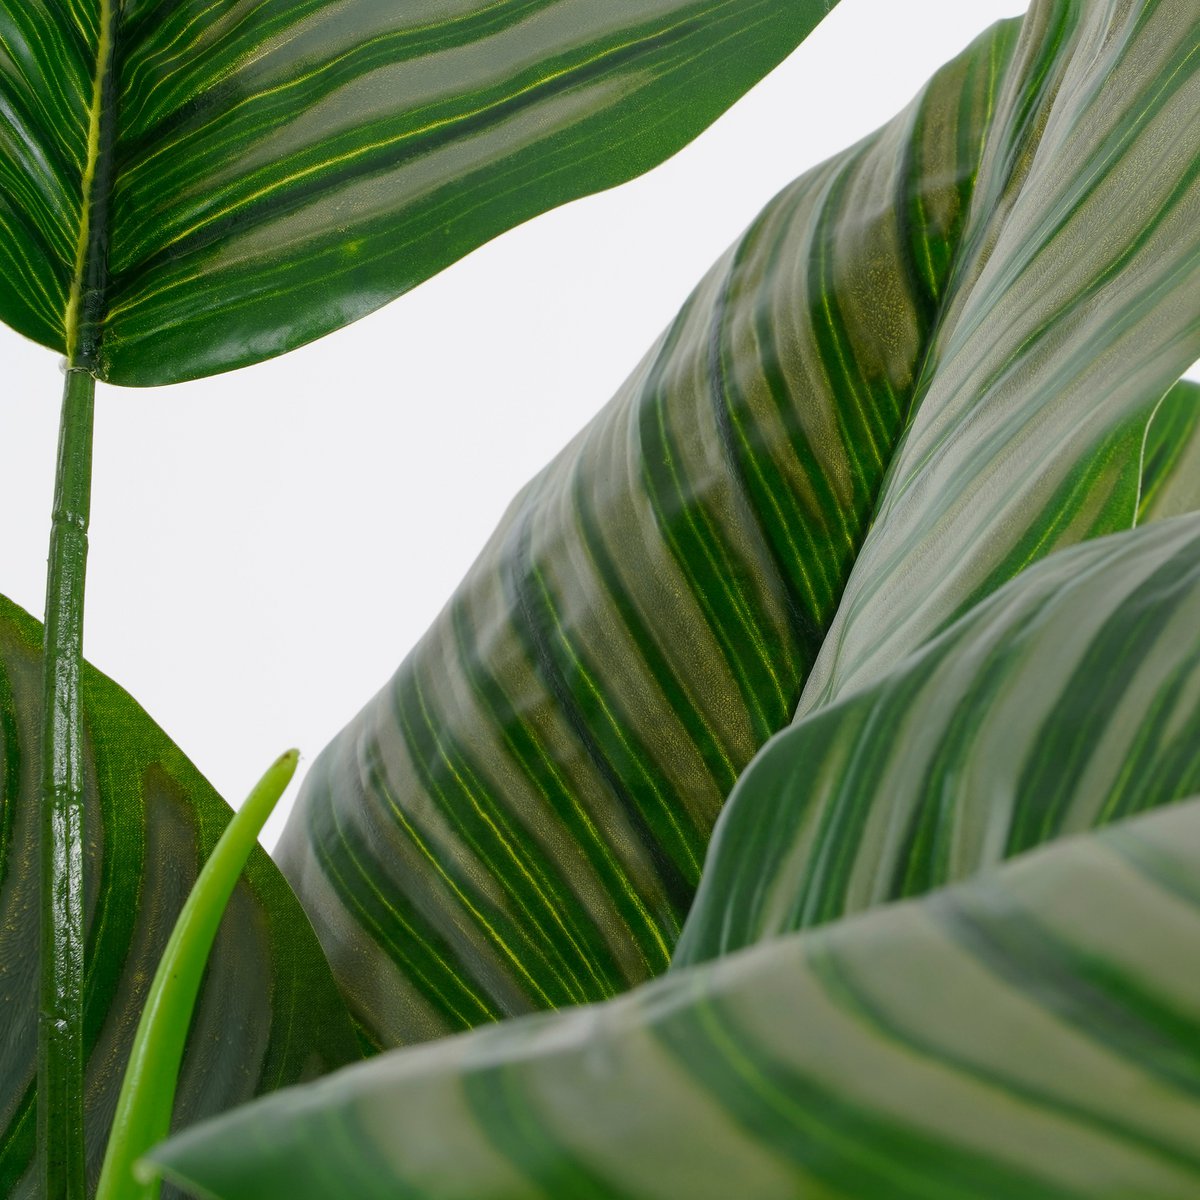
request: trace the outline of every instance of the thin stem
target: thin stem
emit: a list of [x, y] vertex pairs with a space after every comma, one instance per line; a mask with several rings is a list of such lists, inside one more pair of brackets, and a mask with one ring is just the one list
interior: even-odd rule
[[88, 371], [68, 369], [63, 398], [47, 580], [44, 656], [43, 794], [41, 856], [41, 985], [38, 1052], [38, 1138], [41, 1196], [48, 1200], [86, 1200], [83, 1086], [84, 1068], [83, 1021], [85, 925], [84, 916], [84, 840], [82, 719], [80, 697], [84, 596], [90, 500], [95, 379]]

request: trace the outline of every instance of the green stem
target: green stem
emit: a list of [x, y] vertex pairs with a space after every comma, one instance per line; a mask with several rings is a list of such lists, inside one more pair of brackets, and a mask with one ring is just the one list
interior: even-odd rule
[[41, 1196], [46, 1200], [86, 1200], [83, 1086], [84, 1066], [83, 1021], [85, 921], [84, 916], [84, 842], [82, 722], [80, 696], [84, 596], [90, 499], [95, 378], [89, 372], [74, 368], [67, 371], [63, 400], [49, 556], [45, 613], [41, 871], [41, 987], [38, 1032], [38, 1137]]

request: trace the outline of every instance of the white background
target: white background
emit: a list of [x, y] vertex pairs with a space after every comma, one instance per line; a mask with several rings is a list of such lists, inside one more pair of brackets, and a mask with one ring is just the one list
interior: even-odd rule
[[[846, 0], [787, 62], [683, 153], [642, 180], [566, 207], [513, 231], [368, 319], [281, 359], [226, 376], [163, 390], [99, 389], [86, 636], [87, 656], [139, 699], [234, 804], [277, 753], [295, 744], [311, 759], [389, 677], [453, 590], [513, 494], [602, 406], [678, 308], [702, 273], [777, 190], [806, 169], [871, 131], [903, 107], [929, 75], [994, 20], [1023, 11], [1023, 0]], [[61, 377], [55, 356], [0, 326], [0, 590], [36, 614], [41, 612]], [[269, 846], [282, 828], [287, 799], [265, 834]]]

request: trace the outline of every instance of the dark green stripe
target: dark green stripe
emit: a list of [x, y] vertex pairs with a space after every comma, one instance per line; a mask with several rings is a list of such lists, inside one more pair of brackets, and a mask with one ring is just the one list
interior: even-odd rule
[[531, 556], [531, 514], [527, 508], [518, 518], [504, 577], [514, 621], [558, 710], [633, 829], [652, 861], [672, 906], [668, 931], [672, 942], [692, 896], [704, 840], [675, 799], [670, 782], [658, 772], [636, 734], [636, 723], [624, 718], [615, 697], [605, 696], [605, 703], [615, 707], [611, 716], [589, 697], [591, 689], [579, 683], [581, 673], [595, 678], [579, 660], [573, 647], [573, 661], [563, 661], [559, 647], [559, 623], [549, 595]]
[[456, 960], [449, 944], [422, 920], [413, 905], [399, 892], [391, 892], [385, 900], [376, 888], [358, 886], [343, 873], [350, 867], [368, 882], [374, 882], [381, 872], [372, 869], [373, 860], [371, 848], [362, 837], [339, 824], [337, 806], [330, 804], [310, 805], [305, 811], [310, 828], [309, 843], [328, 884], [374, 943], [396, 964], [430, 1004], [445, 1017], [452, 1031], [500, 1019], [506, 1014], [489, 998], [475, 991], [460, 973], [446, 966]]
[[[485, 668], [473, 649], [473, 632], [468, 628], [462, 600], [451, 601], [450, 611], [461, 666], [484, 713], [488, 715], [512, 757], [515, 766], [558, 817], [564, 831], [581, 850], [645, 955], [653, 956], [654, 937], [647, 937], [644, 911], [627, 899], [632, 885], [613, 849], [605, 843], [597, 826], [579, 818], [574, 797], [556, 769], [553, 755], [542, 739], [535, 724], [521, 719], [497, 678]], [[582, 907], [578, 896], [562, 874], [562, 866], [545, 853], [538, 853], [539, 867], [546, 886], [554, 891], [562, 918], [570, 923], [573, 932], [587, 948], [587, 959], [599, 973], [608, 994], [615, 994], [626, 982], [593, 915]]]
[[1184, 1095], [1200, 1099], [1200, 1024], [1195, 1013], [1176, 1008], [1166, 998], [1125, 971], [1120, 963], [1083, 952], [1047, 930], [999, 887], [981, 881], [971, 893], [958, 888], [936, 893], [928, 899], [929, 909], [949, 935], [999, 979], [1057, 1017], [1076, 1033]]
[[612, 1179], [584, 1161], [575, 1150], [553, 1135], [551, 1123], [522, 1086], [522, 1073], [518, 1067], [467, 1072], [463, 1079], [463, 1091], [480, 1132], [498, 1153], [508, 1159], [547, 1199], [580, 1200], [639, 1200], [639, 1196], [618, 1187]]
[[[890, 1200], [1056, 1200], [1084, 1200], [1078, 1193], [1059, 1188], [975, 1149], [969, 1150], [856, 1104], [791, 1067], [772, 1044], [755, 1042], [737, 1022], [736, 1011], [717, 1000], [700, 1000], [656, 1027], [658, 1037], [695, 1081], [750, 1137], [830, 1188], [850, 1197], [886, 1197]], [[803, 1037], [802, 1021], [796, 1020], [795, 1036]], [[785, 1021], [778, 1037], [787, 1039], [789, 1032]]]
[[[479, 915], [474, 916], [475, 926], [497, 951], [515, 981], [525, 975], [520, 990], [534, 993], [544, 1007], [578, 1002], [580, 984], [556, 949], [561, 931], [545, 922], [550, 913], [532, 909], [529, 894], [510, 870], [494, 868], [507, 860], [508, 866], [528, 867], [528, 847], [490, 827], [485, 816], [475, 812], [476, 803], [496, 811], [483, 778], [445, 722], [433, 723], [415, 670], [407, 675], [407, 685], [393, 689], [394, 711], [411, 760], [424, 789], [480, 862], [494, 865], [491, 874], [516, 912], [503, 911], [471, 882], [468, 865], [453, 855], [444, 855], [419, 828], [420, 822], [405, 815], [402, 833], [428, 862], [437, 864], [459, 895], [452, 903], [467, 903], [475, 914], [482, 914], [490, 927], [479, 924]], [[378, 761], [372, 779], [374, 794], [384, 796], [394, 816], [402, 815]], [[373, 742], [370, 753], [382, 759], [378, 742]], [[529, 925], [540, 935], [536, 939], [529, 936]]]
[[1172, 556], [1138, 585], [1108, 617], [1058, 694], [1051, 722], [1043, 727], [1016, 785], [1016, 806], [1004, 851], [1009, 857], [1060, 835], [1070, 815], [1072, 800], [1096, 747], [1107, 739], [1109, 726], [1122, 712], [1121, 702], [1140, 664], [1147, 660], [1175, 615], [1186, 606], [1194, 607], [1200, 584], [1200, 539], [1182, 545]]
[[[1200, 1156], [1128, 1123], [1022, 1079], [1017, 1070], [1008, 1070], [970, 1059], [936, 1041], [937, 1030], [926, 1031], [907, 1022], [902, 1025], [856, 981], [828, 942], [815, 940], [806, 962], [841, 1011], [855, 1014], [870, 1034], [882, 1035], [907, 1052], [943, 1066], [1025, 1105], [1033, 1106], [1083, 1128], [1093, 1130], [1109, 1140], [1123, 1142], [1200, 1175]], [[939, 983], [944, 987], [951, 981], [940, 978]]]

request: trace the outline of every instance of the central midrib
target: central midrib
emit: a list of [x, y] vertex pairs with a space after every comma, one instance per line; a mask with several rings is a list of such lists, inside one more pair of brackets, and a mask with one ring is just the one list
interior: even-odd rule
[[80, 223], [74, 271], [64, 322], [67, 366], [96, 373], [107, 277], [108, 211], [112, 185], [113, 144], [115, 133], [115, 112], [113, 78], [116, 46], [119, 0], [100, 0], [95, 72], [89, 110], [86, 158], [81, 181]]

